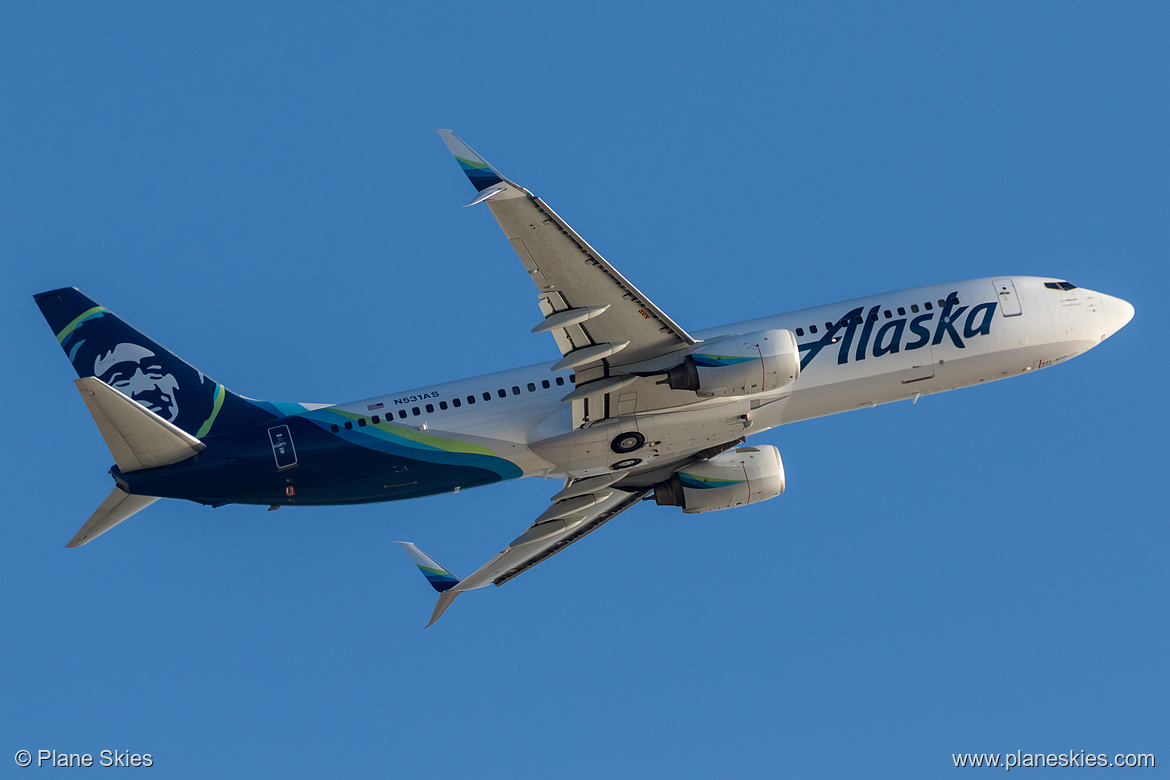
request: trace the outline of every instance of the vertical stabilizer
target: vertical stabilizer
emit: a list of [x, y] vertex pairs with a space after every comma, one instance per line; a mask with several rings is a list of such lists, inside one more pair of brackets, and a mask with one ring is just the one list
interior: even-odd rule
[[95, 377], [193, 437], [198, 438], [266, 422], [277, 416], [260, 402], [253, 402], [232, 392], [128, 324], [75, 288], [64, 288], [34, 295], [34, 299], [80, 378]]

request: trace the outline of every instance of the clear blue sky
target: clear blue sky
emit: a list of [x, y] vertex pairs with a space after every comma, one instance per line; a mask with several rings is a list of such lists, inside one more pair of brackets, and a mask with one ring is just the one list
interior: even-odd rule
[[[1170, 766], [1166, 369], [1163, 321], [1170, 247], [1170, 11], [1164, 3], [500, 4], [8, 4], [0, 17], [0, 249], [6, 431], [0, 453], [6, 507], [1, 525], [0, 775], [23, 776], [11, 761], [16, 749], [151, 752], [155, 777], [298, 776], [943, 776], [954, 752], [1152, 752]], [[527, 525], [558, 486], [535, 479], [409, 503], [279, 511], [162, 501], [82, 550], [63, 546], [111, 488], [109, 455], [72, 383], [73, 375], [30, 295], [74, 284], [235, 391], [271, 400], [337, 402], [555, 357], [552, 339], [527, 332], [539, 317], [534, 290], [486, 208], [460, 209], [473, 192], [430, 127], [451, 127], [506, 174], [539, 195], [688, 330], [897, 288], [997, 274], [1049, 274], [1131, 300], [1138, 312], [1131, 326], [1092, 353], [1033, 376], [782, 428], [757, 438], [782, 450], [789, 493], [761, 506], [695, 517], [645, 504], [511, 584], [467, 595], [425, 632], [434, 595], [392, 540], [412, 539], [457, 573], [469, 573]]]

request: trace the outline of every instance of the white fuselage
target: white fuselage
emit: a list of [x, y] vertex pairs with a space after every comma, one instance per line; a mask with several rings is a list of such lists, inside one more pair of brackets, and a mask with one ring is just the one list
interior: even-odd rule
[[551, 362], [385, 395], [336, 407], [360, 415], [381, 404], [385, 421], [485, 447], [516, 464], [526, 476], [587, 476], [609, 470], [624, 457], [607, 446], [615, 434], [638, 429], [648, 441], [638, 453], [639, 469], [788, 423], [1011, 377], [1059, 363], [1087, 351], [1124, 326], [1133, 315], [1133, 307], [1118, 298], [1080, 288], [1062, 289], [1056, 279], [1017, 276], [981, 279], [902, 290], [721, 326], [692, 334], [699, 340], [771, 329], [794, 331], [805, 363], [797, 380], [777, 390], [744, 397], [704, 399], [692, 392], [653, 387], [654, 378], [641, 379], [647, 392], [674, 393], [678, 404], [650, 413], [640, 412], [633, 392], [608, 419], [582, 429], [573, 429], [569, 405], [560, 399], [574, 388], [566, 373], [551, 374]]

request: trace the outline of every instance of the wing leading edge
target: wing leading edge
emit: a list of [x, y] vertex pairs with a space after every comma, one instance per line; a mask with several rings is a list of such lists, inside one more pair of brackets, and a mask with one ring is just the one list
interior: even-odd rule
[[427, 627], [434, 624], [460, 593], [490, 585], [501, 585], [573, 544], [637, 503], [649, 493], [651, 489], [642, 489], [631, 492], [605, 489], [561, 499], [550, 506], [529, 528], [486, 563], [466, 578], [459, 579], [411, 542], [398, 542], [440, 595]]
[[564, 400], [574, 402], [574, 426], [580, 426], [588, 417], [583, 402], [588, 398], [618, 391], [635, 379], [610, 375], [610, 363], [632, 364], [653, 359], [693, 345], [697, 342], [622, 275], [540, 199], [505, 177], [450, 130], [436, 130], [479, 193], [468, 206], [485, 201], [539, 291], [539, 306], [545, 318], [532, 332], [552, 332], [562, 356], [553, 370], [576, 370], [576, 391]]

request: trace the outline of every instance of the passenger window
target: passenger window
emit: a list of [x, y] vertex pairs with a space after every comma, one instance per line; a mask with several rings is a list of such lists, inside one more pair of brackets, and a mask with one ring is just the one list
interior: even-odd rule
[[862, 324], [863, 321], [861, 316], [859, 315], [858, 315], [854, 317], [854, 324], [858, 325]]
[[411, 411], [414, 416], [419, 416], [421, 415], [421, 411], [419, 407], [413, 407]]
[[335, 433], [339, 432], [339, 426], [335, 424], [331, 424], [331, 432]]
[[527, 389], [529, 392], [533, 392], [537, 389], [536, 388], [535, 384], [531, 382], [527, 384]]
[[946, 306], [946, 301], [940, 298], [937, 302], [939, 307], [941, 308], [945, 308]]
[[361, 427], [365, 427], [366, 425], [366, 419], [363, 417], [358, 419], [358, 426]]
[[461, 400], [457, 397], [456, 397], [452, 399], [452, 403], [455, 408], [460, 408], [461, 406]]
[[380, 419], [379, 415], [373, 415], [372, 419], [372, 423], [376, 425], [380, 423]]
[[570, 382], [575, 384], [576, 380], [576, 376], [575, 373], [569, 375], [569, 380]]
[[490, 392], [484, 391], [482, 395], [484, 401], [489, 401], [491, 400], [491, 396]]
[[352, 430], [353, 426], [351, 421], [345, 421], [344, 426], [347, 430]]
[[519, 395], [521, 391], [520, 390], [519, 386], [512, 386], [512, 391], [513, 395]]
[[879, 319], [878, 315], [876, 311], [872, 311], [869, 315], [869, 320], [871, 321], [875, 321], [875, 322]]
[[818, 332], [817, 326], [815, 325], [810, 325], [810, 333], [814, 334]]
[[543, 389], [548, 389], [550, 388], [550, 384], [549, 380], [545, 379], [541, 381], [541, 385]]
[[903, 316], [907, 313], [904, 307], [898, 307], [897, 311], [898, 311], [899, 316]]
[[889, 310], [884, 310], [883, 314], [886, 319], [888, 319], [892, 318], [892, 312]]
[[428, 414], [433, 413], [434, 413], [435, 409], [433, 405], [429, 403], [425, 405], [426, 410]]
[[473, 395], [469, 395], [466, 400], [469, 405], [473, 405], [475, 404], [477, 400], [475, 396]]
[[507, 393], [503, 388], [497, 390], [497, 393], [500, 398], [506, 398]]
[[564, 377], [562, 376], [558, 376], [555, 378], [555, 382], [557, 386], [563, 386], [564, 384]]
[[825, 328], [827, 331], [832, 329], [833, 326], [831, 322], [826, 322], [825, 324]]
[[439, 404], [439, 409], [442, 410], [447, 410], [448, 406], [447, 402], [445, 401], [440, 401]]
[[933, 307], [932, 306], [931, 302], [928, 301], [924, 303], [925, 308], [927, 311], [931, 311]]
[[401, 419], [405, 419], [407, 417], [407, 413], [405, 409], [399, 409], [398, 414]]
[[912, 304], [911, 307], [911, 312], [914, 313], [918, 313], [919, 311], [919, 306], [916, 304]]
[[798, 337], [804, 336], [804, 330], [802, 327], [798, 327], [795, 332]]

